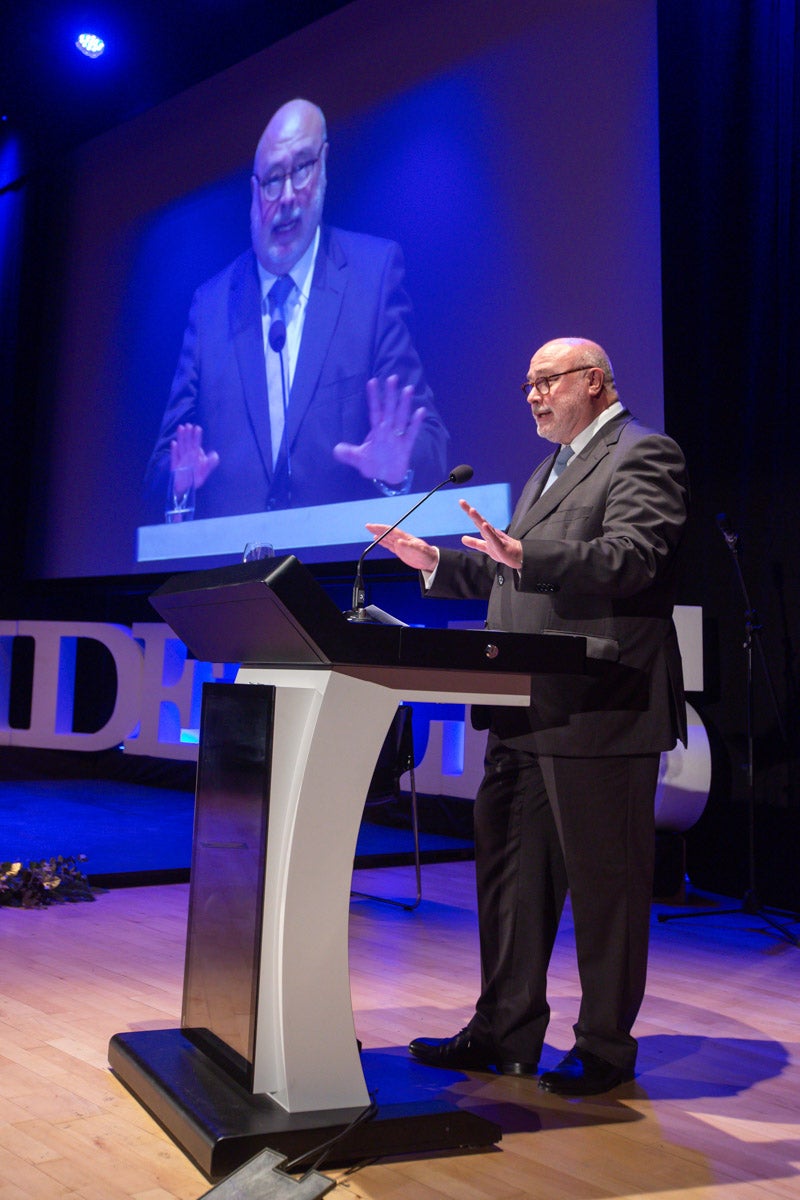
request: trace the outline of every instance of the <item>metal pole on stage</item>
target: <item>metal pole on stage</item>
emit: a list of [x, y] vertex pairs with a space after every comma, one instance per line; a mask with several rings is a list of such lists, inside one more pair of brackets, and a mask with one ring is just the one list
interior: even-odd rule
[[800, 915], [764, 906], [761, 902], [757, 885], [756, 850], [756, 804], [754, 727], [755, 705], [753, 653], [756, 648], [773, 707], [777, 723], [784, 745], [788, 747], [787, 735], [760, 635], [762, 627], [751, 604], [740, 560], [738, 548], [738, 534], [731, 529], [726, 514], [720, 513], [716, 518], [719, 529], [732, 556], [736, 575], [744, 604], [744, 648], [746, 667], [746, 728], [748, 803], [747, 820], [748, 854], [748, 886], [739, 907], [730, 909], [704, 909], [690, 912], [659, 914], [659, 922], [700, 916], [745, 914], [757, 916], [778, 932], [784, 940], [800, 948], [800, 937], [792, 933], [777, 917], [788, 918], [791, 924], [800, 921]]

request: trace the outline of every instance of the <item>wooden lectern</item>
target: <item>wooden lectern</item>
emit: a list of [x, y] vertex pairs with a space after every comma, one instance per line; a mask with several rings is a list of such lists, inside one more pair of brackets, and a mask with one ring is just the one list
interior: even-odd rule
[[108, 1055], [113, 1070], [211, 1178], [225, 1175], [267, 1145], [293, 1158], [344, 1130], [377, 1096], [378, 1116], [343, 1136], [333, 1160], [494, 1144], [502, 1134], [497, 1124], [449, 1104], [441, 1092], [461, 1075], [421, 1066], [403, 1052], [359, 1051], [354, 1029], [348, 971], [348, 917], [352, 867], [363, 804], [381, 746], [400, 700], [527, 705], [535, 673], [585, 673], [589, 657], [614, 657], [611, 643], [569, 635], [518, 635], [493, 631], [425, 629], [349, 622], [295, 556], [175, 576], [151, 597], [154, 607], [198, 659], [241, 663], [235, 684], [206, 684], [203, 701], [182, 1021], [179, 1029], [116, 1034]]

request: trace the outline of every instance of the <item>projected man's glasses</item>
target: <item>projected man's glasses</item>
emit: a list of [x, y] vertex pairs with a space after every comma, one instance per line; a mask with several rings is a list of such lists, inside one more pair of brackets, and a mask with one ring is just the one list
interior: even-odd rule
[[314, 169], [321, 157], [326, 142], [324, 140], [316, 157], [297, 164], [288, 172], [275, 172], [262, 179], [255, 176], [263, 195], [266, 200], [272, 201], [276, 200], [282, 195], [286, 179], [290, 179], [294, 192], [299, 191], [307, 187], [311, 179]]

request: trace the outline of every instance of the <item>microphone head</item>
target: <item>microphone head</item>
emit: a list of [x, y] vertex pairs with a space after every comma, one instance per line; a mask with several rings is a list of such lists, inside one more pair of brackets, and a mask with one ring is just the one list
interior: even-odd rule
[[725, 541], [730, 548], [735, 551], [739, 540], [738, 535], [731, 527], [727, 514], [723, 512], [716, 514], [716, 522], [721, 533]]
[[474, 472], [472, 467], [466, 464], [462, 464], [455, 467], [449, 474], [449, 482], [459, 484], [468, 482], [473, 476]]
[[284, 348], [286, 341], [286, 327], [284, 321], [279, 318], [274, 318], [271, 322], [269, 327], [268, 338], [271, 349], [276, 353], [280, 353]]

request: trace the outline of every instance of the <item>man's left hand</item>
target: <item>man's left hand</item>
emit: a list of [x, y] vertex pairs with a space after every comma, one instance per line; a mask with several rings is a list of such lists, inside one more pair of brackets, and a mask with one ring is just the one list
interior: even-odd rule
[[513, 538], [503, 531], [496, 528], [465, 500], [461, 499], [458, 504], [479, 530], [481, 537], [465, 536], [461, 539], [463, 544], [470, 549], [481, 552], [496, 561], [515, 569], [521, 569], [523, 558], [521, 541]]
[[367, 396], [370, 430], [362, 445], [339, 443], [332, 450], [336, 460], [355, 469], [366, 479], [377, 479], [389, 485], [401, 485], [409, 469], [414, 445], [427, 412], [423, 406], [410, 413], [414, 390], [413, 385], [400, 388], [398, 376], [392, 375], [382, 384], [376, 377], [367, 382]]

